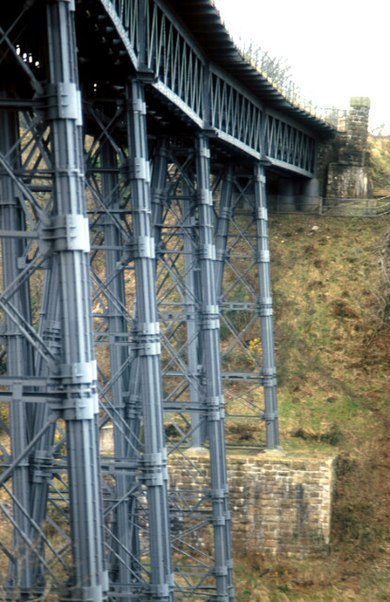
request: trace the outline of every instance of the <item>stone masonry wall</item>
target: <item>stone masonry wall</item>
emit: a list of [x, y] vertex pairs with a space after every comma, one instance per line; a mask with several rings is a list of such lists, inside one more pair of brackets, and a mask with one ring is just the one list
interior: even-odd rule
[[326, 197], [339, 199], [356, 198], [367, 198], [369, 189], [369, 184], [367, 164], [368, 150], [368, 125], [370, 105], [369, 99], [364, 97], [352, 97], [351, 105], [346, 122], [346, 131], [339, 134], [333, 142], [333, 149], [337, 154], [332, 157], [328, 152], [330, 160], [327, 165], [326, 189], [325, 193]]
[[[258, 454], [245, 456], [235, 455], [228, 457], [228, 468], [232, 519], [234, 549], [263, 554], [264, 556], [301, 558], [321, 556], [327, 553], [329, 545], [334, 462], [334, 458], [293, 456], [280, 452], [266, 452]], [[203, 450], [189, 450], [193, 466], [192, 475], [182, 472], [180, 460], [170, 459], [170, 481], [173, 488], [182, 488], [196, 487], [208, 473], [209, 454]]]

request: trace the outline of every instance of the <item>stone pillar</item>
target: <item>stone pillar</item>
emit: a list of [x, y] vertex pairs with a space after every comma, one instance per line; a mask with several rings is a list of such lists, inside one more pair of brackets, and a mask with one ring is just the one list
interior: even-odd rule
[[309, 211], [317, 213], [321, 210], [321, 199], [319, 185], [319, 180], [316, 178], [312, 178], [308, 180], [305, 180], [302, 184], [302, 193], [300, 199], [300, 210], [307, 212]]
[[283, 212], [296, 211], [296, 196], [295, 191], [294, 184], [293, 180], [289, 178], [284, 178], [282, 177], [278, 179], [277, 207], [277, 211]]
[[351, 108], [346, 121], [346, 131], [344, 135], [345, 142], [339, 147], [338, 158], [336, 162], [329, 163], [328, 170], [326, 192], [326, 197], [337, 199], [360, 198], [366, 198], [368, 193], [368, 172], [367, 168], [368, 146], [368, 124], [370, 104], [370, 99], [365, 97], [352, 97], [350, 104]]
[[365, 166], [368, 144], [368, 125], [370, 105], [370, 99], [365, 97], [353, 97], [350, 101], [350, 110], [347, 119], [347, 142], [345, 146], [340, 149], [339, 156], [341, 162], [346, 161], [349, 165]]

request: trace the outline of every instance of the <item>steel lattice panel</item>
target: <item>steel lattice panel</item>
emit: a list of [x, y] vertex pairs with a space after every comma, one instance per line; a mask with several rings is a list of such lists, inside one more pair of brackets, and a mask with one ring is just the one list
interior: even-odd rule
[[[314, 170], [315, 139], [308, 130], [281, 114], [267, 113], [255, 94], [211, 62], [178, 15], [175, 2], [128, 0], [84, 0], [78, 3], [59, 0], [52, 2], [17, 2], [0, 11], [0, 232], [1, 243], [0, 428], [0, 567], [2, 576], [0, 596], [10, 600], [71, 600], [75, 602], [203, 600], [234, 601], [225, 442], [261, 448], [278, 446], [276, 390], [265, 197], [264, 152], [280, 167], [308, 175]], [[201, 449], [203, 462], [196, 461], [193, 449]]]

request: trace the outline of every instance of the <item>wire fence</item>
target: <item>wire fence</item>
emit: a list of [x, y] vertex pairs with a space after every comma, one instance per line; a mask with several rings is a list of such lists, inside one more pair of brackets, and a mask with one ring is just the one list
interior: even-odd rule
[[363, 198], [365, 199], [350, 198], [344, 199], [332, 197], [315, 197], [302, 201], [299, 197], [293, 201], [286, 202], [283, 198], [271, 198], [269, 205], [269, 209], [271, 213], [284, 214], [300, 213], [305, 214], [313, 214], [338, 217], [360, 217], [364, 218], [385, 216], [390, 214], [390, 195], [378, 198]]
[[387, 196], [379, 198], [355, 199], [356, 198], [346, 199], [342, 199], [326, 198], [322, 199], [321, 208], [321, 214], [338, 216], [371, 217], [377, 217], [390, 214], [390, 196]]

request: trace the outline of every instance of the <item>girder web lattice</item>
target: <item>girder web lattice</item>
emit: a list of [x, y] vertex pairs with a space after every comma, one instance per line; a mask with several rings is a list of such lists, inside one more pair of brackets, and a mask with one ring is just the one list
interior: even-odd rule
[[39, 2], [46, 25], [48, 54], [23, 56], [19, 42], [26, 24], [22, 12], [0, 32], [0, 67], [4, 74], [0, 100], [1, 373], [0, 378], [0, 599], [93, 602], [197, 600], [234, 602], [226, 444], [253, 448], [278, 447], [278, 436], [264, 165], [245, 156], [229, 155], [204, 130], [148, 134], [149, 118], [145, 96], [149, 84], [134, 73], [108, 95], [79, 91], [73, 2]]

